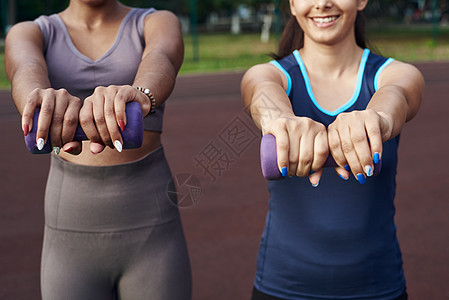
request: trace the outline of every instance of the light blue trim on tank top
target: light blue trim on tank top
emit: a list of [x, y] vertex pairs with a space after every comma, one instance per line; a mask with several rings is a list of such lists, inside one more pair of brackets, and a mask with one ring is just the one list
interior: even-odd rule
[[351, 98], [344, 104], [336, 110], [332, 111], [327, 110], [321, 107], [318, 103], [313, 93], [307, 71], [302, 59], [297, 49], [293, 53], [296, 60], [301, 70], [302, 75], [303, 75], [307, 91], [310, 98], [315, 106], [321, 111], [326, 114], [331, 116], [335, 116], [344, 111], [353, 105], [357, 100], [360, 94], [362, 83], [364, 73], [366, 64], [370, 51], [369, 49], [364, 49], [364, 51], [360, 63], [358, 71], [356, 86], [353, 94]]
[[287, 80], [288, 84], [287, 91], [286, 89], [286, 93], [289, 97], [291, 91], [292, 85], [292, 80], [290, 74], [276, 61], [274, 60], [269, 63], [273, 64], [276, 67], [283, 72]]
[[374, 87], [376, 92], [378, 89], [378, 79], [380, 75], [384, 68], [390, 64], [390, 63], [394, 61], [394, 59], [393, 58], [389, 58], [377, 71], [375, 75], [374, 82]]

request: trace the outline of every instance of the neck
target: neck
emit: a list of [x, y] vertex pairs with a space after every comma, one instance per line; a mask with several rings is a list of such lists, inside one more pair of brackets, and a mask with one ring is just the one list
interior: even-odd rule
[[344, 42], [344, 41], [337, 44], [327, 45], [316, 43], [308, 39], [305, 39], [304, 46], [300, 51], [301, 56], [308, 69], [324, 74], [328, 77], [340, 77], [345, 72], [349, 70], [353, 70], [357, 71], [363, 51], [356, 43], [355, 40]]
[[71, 0], [69, 5], [66, 10], [61, 13], [61, 16], [64, 16], [66, 20], [88, 28], [94, 28], [103, 24], [117, 19], [122, 17], [126, 7], [122, 5], [122, 4], [115, 0], [111, 0], [99, 1], [92, 3], [81, 1]]

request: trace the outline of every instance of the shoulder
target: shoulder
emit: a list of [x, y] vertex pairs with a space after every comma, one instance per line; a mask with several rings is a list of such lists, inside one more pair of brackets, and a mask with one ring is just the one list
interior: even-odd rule
[[43, 42], [43, 37], [42, 32], [39, 24], [33, 21], [28, 21], [22, 22], [16, 24], [10, 28], [6, 37], [5, 43], [10, 43], [18, 40], [34, 42]]
[[388, 65], [379, 77], [379, 89], [385, 88], [390, 91], [394, 91], [395, 95], [402, 97], [406, 100], [408, 106], [407, 111], [407, 119], [409, 120], [415, 116], [420, 106], [425, 85], [424, 79], [419, 69], [411, 64], [398, 61], [394, 61]]
[[26, 21], [24, 22], [20, 22], [12, 26], [8, 32], [8, 35], [12, 34], [16, 34], [18, 32], [28, 31], [32, 31], [35, 32], [40, 30], [40, 28], [39, 24], [35, 21]]
[[424, 86], [424, 79], [422, 75], [418, 68], [411, 64], [395, 60], [388, 64], [379, 76], [379, 87], [389, 84], [396, 84], [404, 87], [405, 88], [417, 88], [422, 89]]
[[[391, 64], [390, 64], [385, 68], [385, 72], [395, 72], [404, 70], [406, 71], [410, 71], [414, 73], [421, 73], [417, 67], [412, 64], [396, 60], [393, 60]], [[402, 74], [406, 76], [408, 74]]]
[[155, 10], [150, 13], [148, 13], [145, 17], [145, 26], [157, 26], [160, 24], [170, 24], [179, 25], [180, 21], [179, 20], [175, 14], [169, 11], [165, 10]]
[[246, 71], [243, 77], [241, 82], [242, 88], [246, 86], [254, 86], [261, 83], [268, 82], [280, 84], [284, 87], [288, 86], [287, 80], [283, 71], [279, 69], [276, 65], [270, 62], [270, 63], [259, 64], [252, 67]]
[[132, 23], [136, 25], [140, 35], [146, 34], [150, 29], [157, 29], [162, 31], [164, 29], [163, 26], [167, 26], [174, 27], [171, 25], [181, 25], [176, 15], [169, 11], [163, 10], [157, 10], [153, 8], [131, 8], [131, 10], [127, 16], [127, 21]]
[[179, 20], [175, 14], [169, 11], [163, 10], [157, 10], [145, 16], [144, 25], [144, 33], [146, 38], [152, 37], [156, 37], [159, 39], [162, 37], [172, 37], [175, 35], [182, 37], [182, 33], [181, 24]]

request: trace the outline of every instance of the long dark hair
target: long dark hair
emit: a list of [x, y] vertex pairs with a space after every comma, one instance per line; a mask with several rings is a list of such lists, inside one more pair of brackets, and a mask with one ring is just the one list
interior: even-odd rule
[[[304, 33], [297, 21], [295, 16], [291, 16], [283, 31], [282, 35], [279, 42], [278, 53], [273, 53], [271, 56], [275, 59], [279, 59], [289, 55], [296, 49], [301, 49], [304, 45]], [[368, 43], [365, 34], [365, 16], [362, 10], [357, 13], [355, 24], [355, 37], [357, 45], [363, 49], [367, 47]]]

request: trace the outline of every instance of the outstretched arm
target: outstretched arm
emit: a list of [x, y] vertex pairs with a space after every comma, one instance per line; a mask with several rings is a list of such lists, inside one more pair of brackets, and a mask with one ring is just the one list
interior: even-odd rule
[[[340, 114], [335, 121], [328, 128], [329, 143], [331, 154], [340, 166], [349, 165], [352, 172], [362, 184], [365, 180], [365, 176], [372, 176], [373, 162], [382, 159], [382, 143], [397, 136], [401, 131], [407, 121], [411, 120], [418, 113], [424, 87], [424, 80], [419, 70], [412, 65], [400, 62], [393, 62], [383, 70], [379, 78], [379, 89], [373, 96], [366, 110]], [[338, 172], [345, 177], [350, 176], [347, 171], [339, 168]]]
[[5, 68], [12, 87], [12, 98], [19, 112], [22, 116], [22, 128], [26, 136], [32, 128], [32, 118], [36, 107], [41, 107], [41, 112], [38, 123], [37, 140], [42, 139], [42, 143], [49, 137], [52, 145], [59, 148], [64, 145], [64, 149], [71, 149], [71, 153], [75, 154], [81, 152], [81, 144], [77, 142], [71, 142], [75, 133], [78, 120], [78, 115], [81, 104], [80, 98], [71, 96], [65, 89], [57, 90], [52, 89], [49, 81], [47, 67], [43, 53], [43, 36], [38, 25], [33, 22], [23, 22], [12, 27], [8, 33], [5, 43]]
[[[308, 118], [295, 116], [289, 99], [286, 93], [288, 83], [283, 73], [271, 64], [264, 64], [253, 67], [245, 74], [241, 84], [243, 100], [255, 123], [261, 131], [263, 135], [271, 133], [276, 137], [276, 144], [279, 170], [285, 175], [303, 177], [308, 176], [312, 185], [317, 186], [322, 173], [321, 169], [328, 155], [327, 135], [325, 126]], [[311, 170], [319, 171], [309, 176]]]
[[158, 105], [162, 104], [170, 95], [174, 87], [177, 75], [183, 61], [184, 55], [184, 47], [180, 22], [175, 15], [167, 11], [160, 11], [148, 16], [145, 27], [145, 39], [146, 45], [138, 71], [134, 82], [134, 86], [140, 86], [149, 88], [152, 91]]

